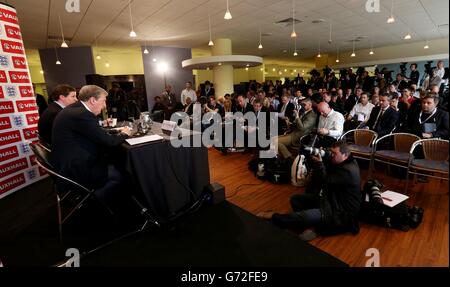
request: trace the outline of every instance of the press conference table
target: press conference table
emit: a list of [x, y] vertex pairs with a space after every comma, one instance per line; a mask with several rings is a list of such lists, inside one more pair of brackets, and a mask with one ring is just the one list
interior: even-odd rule
[[[133, 184], [138, 190], [142, 202], [157, 216], [161, 218], [166, 218], [175, 214], [180, 210], [193, 202], [210, 182], [208, 158], [208, 152], [206, 147], [173, 147], [170, 141], [170, 136], [163, 133], [161, 129], [161, 124], [155, 122], [152, 126], [151, 131], [147, 134], [156, 134], [165, 138], [161, 141], [145, 143], [131, 146], [127, 143], [122, 144], [121, 149], [125, 163], [125, 169], [130, 176]], [[199, 133], [187, 130], [183, 130], [183, 137], [188, 137], [192, 139], [193, 134], [200, 135]]]

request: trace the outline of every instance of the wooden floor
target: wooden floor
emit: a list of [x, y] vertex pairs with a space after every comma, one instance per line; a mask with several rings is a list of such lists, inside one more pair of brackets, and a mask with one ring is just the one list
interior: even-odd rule
[[[370, 248], [377, 248], [380, 253], [380, 265], [384, 267], [391, 266], [449, 266], [449, 208], [448, 181], [431, 180], [427, 183], [418, 183], [412, 187], [408, 201], [408, 205], [418, 205], [425, 209], [423, 222], [418, 228], [405, 232], [361, 223], [360, 233], [356, 235], [347, 234], [330, 237], [319, 237], [313, 240], [311, 244], [353, 266], [365, 266], [368, 259], [365, 252]], [[303, 188], [295, 187], [289, 184], [281, 185], [276, 185], [256, 179], [248, 168], [249, 154], [236, 153], [224, 155], [214, 149], [209, 149], [209, 159], [211, 182], [218, 182], [225, 186], [227, 200], [254, 214], [270, 210], [283, 213], [290, 212], [289, 199], [291, 195], [303, 192]], [[403, 191], [404, 181], [387, 175], [381, 168], [374, 176], [389, 189], [395, 191]], [[367, 170], [362, 169], [361, 174], [362, 181], [367, 178]]]

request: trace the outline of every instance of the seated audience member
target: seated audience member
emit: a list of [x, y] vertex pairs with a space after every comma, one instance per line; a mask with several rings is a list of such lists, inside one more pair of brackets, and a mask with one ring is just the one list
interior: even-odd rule
[[[331, 92], [331, 100], [329, 103], [330, 108], [342, 114], [344, 114], [344, 105], [342, 101], [342, 96], [344, 95], [338, 96], [340, 95], [336, 92]], [[341, 92], [342, 94], [342, 89]]]
[[290, 121], [291, 123], [293, 118], [295, 107], [289, 100], [289, 96], [286, 92], [281, 98], [281, 103], [278, 108], [278, 112], [279, 122], [278, 120], [279, 126], [279, 133], [283, 133], [288, 129], [288, 125]]
[[362, 124], [368, 121], [371, 112], [374, 106], [373, 104], [369, 102], [368, 96], [366, 93], [362, 93], [360, 99], [360, 103], [357, 103], [350, 112], [347, 117], [347, 121], [346, 124], [347, 130], [354, 129], [361, 125]]
[[398, 123], [399, 113], [393, 109], [390, 105], [391, 97], [389, 94], [385, 93], [379, 97], [380, 105], [372, 109], [369, 119], [366, 124], [366, 128], [374, 131], [378, 134], [378, 138], [383, 136], [392, 132]]
[[245, 97], [242, 95], [238, 95], [237, 97], [237, 101], [236, 112], [240, 112], [245, 115], [248, 112], [254, 112], [253, 106], [247, 102]]
[[350, 96], [346, 98], [346, 100], [344, 104], [344, 109], [346, 113], [347, 114], [351, 113], [350, 112], [357, 103], [358, 103], [362, 93], [363, 92], [361, 88], [357, 88], [355, 94]]
[[162, 102], [161, 101], [161, 97], [159, 96], [155, 96], [155, 102], [153, 107], [151, 111], [153, 113], [157, 111], [164, 111], [165, 109], [165, 108]]
[[407, 117], [407, 113], [408, 109], [407, 105], [405, 102], [401, 102], [397, 95], [398, 94], [392, 94], [391, 97], [390, 105], [394, 110], [398, 112], [399, 117], [398, 118], [394, 132], [402, 131], [405, 128], [403, 127]]
[[316, 133], [323, 136], [327, 136], [337, 140], [343, 133], [344, 118], [342, 114], [337, 112], [330, 108], [328, 104], [322, 101], [317, 107], [318, 111], [320, 114], [318, 128]]
[[406, 132], [414, 134], [422, 138], [440, 138], [448, 140], [449, 138], [449, 116], [448, 112], [442, 110], [437, 107], [439, 101], [439, 97], [434, 94], [428, 93], [422, 98], [421, 105], [421, 110], [414, 113], [409, 116], [407, 123]]
[[47, 108], [39, 119], [38, 126], [38, 130], [40, 138], [47, 144], [51, 145], [52, 135], [52, 129], [54, 120], [60, 111], [66, 107], [76, 102], [77, 102], [76, 91], [72, 86], [66, 85], [57, 85], [51, 95], [53, 100], [51, 104]]
[[379, 94], [375, 94], [375, 92], [371, 97], [371, 102], [374, 106], [378, 106], [379, 104]]
[[395, 85], [391, 84], [388, 87], [388, 93], [394, 94], [392, 93], [394, 93], [398, 95], [398, 97], [401, 97], [401, 93], [399, 91], [396, 87]]
[[399, 99], [400, 102], [405, 103], [406, 107], [406, 109], [409, 109], [410, 105], [415, 101], [415, 99], [412, 95], [411, 90], [408, 88], [406, 88], [402, 90], [402, 95]]
[[187, 115], [191, 116], [193, 113], [193, 109], [194, 105], [190, 97], [186, 97], [185, 102], [186, 103], [183, 108], [183, 113], [184, 111]]
[[295, 119], [293, 125], [292, 132], [288, 134], [278, 137], [278, 153], [282, 155], [285, 158], [289, 158], [293, 156], [287, 147], [300, 147], [300, 138], [305, 135], [311, 132], [311, 130], [315, 127], [316, 123], [317, 117], [316, 113], [312, 109], [312, 102], [310, 98], [305, 98], [301, 103], [303, 114], [299, 115], [299, 111], [294, 111]]
[[215, 98], [215, 96], [210, 96], [209, 98], [209, 102], [208, 104], [204, 106], [205, 110], [205, 113], [211, 112], [212, 113], [218, 113], [222, 118], [224, 115], [222, 106], [218, 104]]
[[275, 93], [269, 93], [268, 95], [270, 102], [270, 106], [269, 111], [274, 112], [276, 112], [277, 111], [280, 104], [279, 100], [277, 98]]
[[402, 91], [408, 87], [408, 81], [407, 83], [404, 79], [404, 75], [403, 75], [400, 73], [399, 72], [396, 76], [396, 80], [391, 84], [396, 88], [397, 91]]
[[360, 178], [360, 173], [358, 165], [356, 161], [352, 156], [349, 148], [346, 143], [342, 141], [338, 141], [333, 144], [331, 148], [331, 158], [322, 159], [320, 155], [312, 156], [313, 167], [312, 168], [312, 177], [311, 181], [306, 188], [306, 193], [298, 195], [293, 195], [290, 200], [293, 213], [287, 214], [280, 214], [272, 212], [262, 212], [257, 215], [263, 218], [270, 219], [276, 224], [282, 227], [293, 228], [304, 230], [299, 237], [303, 240], [308, 241], [313, 239], [317, 236], [316, 232], [322, 233], [327, 235], [348, 232], [359, 233], [358, 215], [361, 203]]
[[88, 85], [83, 87], [80, 91], [79, 96], [79, 102], [69, 106], [62, 110], [55, 119], [52, 134], [52, 149], [51, 162], [58, 173], [75, 181], [91, 189], [96, 189], [95, 196], [108, 205], [108, 199], [122, 182], [122, 176], [118, 169], [106, 161], [105, 148], [121, 145], [130, 134], [130, 129], [126, 127], [120, 129], [118, 134], [110, 134], [100, 126], [97, 117], [106, 106], [106, 97], [108, 93], [100, 87], [92, 85]]

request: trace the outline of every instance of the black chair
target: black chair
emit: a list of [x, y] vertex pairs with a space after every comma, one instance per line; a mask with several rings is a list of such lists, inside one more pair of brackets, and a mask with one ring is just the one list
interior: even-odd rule
[[164, 120], [164, 111], [160, 110], [156, 111], [150, 115], [150, 116], [152, 120], [152, 121], [162, 123]]
[[[60, 240], [62, 240], [62, 226], [71, 216], [85, 204], [88, 199], [97, 199], [94, 195], [95, 190], [87, 188], [84, 186], [68, 178], [61, 175], [55, 171], [49, 160], [51, 151], [40, 143], [30, 143], [29, 145], [35, 156], [37, 164], [48, 173], [49, 173], [54, 182], [54, 187], [56, 191], [57, 198], [58, 220]], [[69, 208], [63, 214], [62, 209], [62, 204], [66, 202], [70, 198]], [[113, 214], [110, 209], [99, 201], [104, 208], [111, 214]], [[64, 188], [57, 187], [62, 185]]]

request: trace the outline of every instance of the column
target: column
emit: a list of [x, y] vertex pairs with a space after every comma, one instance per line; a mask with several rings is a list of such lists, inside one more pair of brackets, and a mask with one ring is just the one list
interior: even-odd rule
[[[233, 66], [230, 64], [222, 64], [221, 66], [215, 65], [213, 69], [213, 81], [216, 95], [216, 99], [222, 97], [227, 93], [231, 94], [234, 89]], [[211, 49], [213, 56], [232, 55], [232, 43], [230, 39], [216, 39]]]

